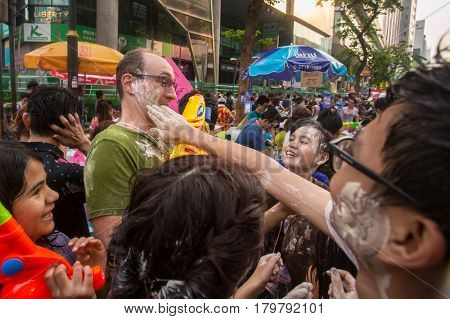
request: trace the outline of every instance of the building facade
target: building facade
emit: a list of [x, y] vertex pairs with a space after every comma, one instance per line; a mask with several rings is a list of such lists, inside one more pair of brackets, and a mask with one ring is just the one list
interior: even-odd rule
[[401, 14], [400, 23], [400, 30], [399, 39], [398, 43], [403, 42], [412, 48], [414, 44], [415, 34], [416, 13], [417, 5], [417, 0], [402, 0], [402, 5], [403, 9]]
[[426, 60], [427, 61], [431, 60], [430, 59], [430, 51], [427, 46], [426, 36], [424, 32], [425, 32], [425, 20], [420, 20], [416, 22], [415, 35], [414, 46], [413, 51], [416, 55], [420, 56]]
[[[106, 45], [125, 53], [136, 48], [145, 48], [159, 55], [172, 57], [188, 78], [192, 80], [196, 79], [207, 82], [214, 82], [217, 75], [214, 70], [215, 60], [213, 14], [213, 0], [193, 0], [189, 1], [175, 0], [104, 0], [100, 1], [92, 0], [77, 0], [77, 30], [79, 37], [79, 41], [96, 42]], [[16, 63], [19, 68], [23, 67], [23, 55], [50, 42], [65, 41], [68, 29], [69, 15], [69, 0], [27, 0], [23, 15], [23, 23], [17, 26], [16, 51]], [[3, 52], [7, 53], [9, 46], [7, 28], [4, 24], [2, 39]], [[4, 63], [8, 65], [10, 59], [5, 59]]]
[[388, 12], [387, 14], [382, 16], [381, 19], [382, 31], [386, 47], [398, 44], [400, 40], [400, 31], [402, 11], [403, 10], [397, 9], [394, 11]]
[[[172, 57], [188, 79], [211, 83], [230, 83], [237, 82], [238, 59], [240, 55], [240, 44], [223, 36], [223, 31], [230, 29], [244, 29], [247, 17], [247, 11], [250, 0], [120, 0], [77, 0], [77, 31], [80, 41], [94, 42], [114, 48], [123, 53], [136, 48], [145, 48], [159, 55]], [[316, 0], [280, 0], [275, 6], [265, 4], [258, 20], [259, 39], [273, 39], [255, 47], [255, 57], [263, 51], [279, 46], [294, 44], [311, 46], [331, 54], [334, 19], [334, 7], [327, 2], [321, 7], [316, 6]], [[48, 43], [66, 40], [69, 18], [69, 0], [20, 0], [24, 3], [23, 20], [18, 25], [16, 35], [16, 64], [19, 69], [23, 67], [23, 55]], [[9, 62], [7, 51], [9, 46], [8, 31], [5, 25], [2, 36], [2, 48], [7, 66]]]

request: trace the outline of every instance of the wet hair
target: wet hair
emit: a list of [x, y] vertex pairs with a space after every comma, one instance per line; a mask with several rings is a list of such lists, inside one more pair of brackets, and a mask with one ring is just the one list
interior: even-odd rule
[[123, 217], [123, 222], [114, 232], [110, 248], [111, 264], [117, 269], [113, 279], [110, 297], [115, 298], [229, 298], [247, 271], [256, 263], [262, 249], [262, 228], [265, 198], [263, 189], [258, 179], [238, 165], [228, 163], [214, 156], [197, 156], [193, 155], [180, 157], [166, 162], [154, 172], [147, 170], [142, 171], [137, 175], [131, 195], [130, 203]]
[[299, 128], [307, 126], [315, 129], [320, 133], [319, 144], [320, 147], [319, 152], [322, 153], [328, 152], [328, 143], [331, 139], [330, 135], [327, 130], [324, 129], [320, 123], [314, 120], [310, 119], [298, 119], [292, 126], [290, 130], [291, 137]]
[[264, 95], [260, 95], [256, 101], [255, 100], [255, 104], [257, 107], [264, 104], [272, 102], [270, 101], [272, 100], [268, 97]]
[[117, 66], [116, 71], [116, 85], [119, 96], [121, 99], [123, 96], [123, 91], [122, 84], [121, 80], [124, 74], [136, 73], [139, 70], [144, 70], [144, 50], [140, 49], [136, 49], [126, 53], [122, 59]]
[[101, 90], [97, 90], [95, 93], [97, 99], [101, 99], [104, 95], [104, 92]]
[[377, 184], [377, 190], [381, 196], [383, 202], [388, 204], [413, 207], [417, 209], [423, 214], [437, 223], [446, 235], [448, 258], [450, 254], [449, 230], [450, 224], [450, 207], [448, 201], [450, 194], [450, 172], [449, 168], [450, 158], [450, 63], [442, 59], [439, 52], [436, 58], [437, 63], [427, 67], [422, 67], [414, 71], [410, 71], [393, 85], [392, 90], [395, 97], [394, 105], [401, 105], [401, 109], [386, 131], [387, 135], [382, 152], [384, 167], [382, 175], [415, 199], [418, 204], [414, 205], [396, 193]]
[[27, 90], [31, 90], [33, 91], [37, 88], [39, 87], [38, 81], [37, 83], [35, 80], [32, 80], [28, 82], [27, 86]]
[[98, 119], [98, 123], [100, 123], [104, 121], [110, 121], [112, 120], [112, 116], [109, 113], [109, 109], [112, 107], [104, 100], [99, 100], [97, 104], [96, 115]]
[[281, 122], [282, 118], [278, 111], [274, 108], [269, 108], [267, 111], [262, 114], [262, 119], [266, 120], [269, 122]]
[[27, 111], [31, 118], [31, 131], [40, 136], [45, 136], [47, 137], [52, 136], [56, 133], [49, 127], [53, 124], [63, 127], [58, 117], [62, 115], [65, 116], [76, 113], [77, 107], [77, 99], [72, 92], [67, 89], [56, 86], [42, 85], [37, 88], [31, 96], [27, 107]]
[[325, 129], [332, 135], [334, 136], [339, 133], [339, 132], [343, 125], [342, 119], [340, 117], [335, 108], [329, 108], [322, 110], [319, 114], [317, 120], [322, 126]]
[[12, 209], [15, 201], [21, 196], [25, 187], [25, 171], [28, 164], [31, 159], [42, 163], [42, 161], [38, 154], [33, 152], [25, 146], [18, 142], [0, 141], [0, 171], [2, 172], [0, 175], [0, 200], [5, 207], [12, 213], [14, 213]]

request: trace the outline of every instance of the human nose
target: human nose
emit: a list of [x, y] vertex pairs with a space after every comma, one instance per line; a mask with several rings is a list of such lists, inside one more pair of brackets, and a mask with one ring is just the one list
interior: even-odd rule
[[169, 101], [175, 101], [177, 98], [175, 87], [171, 86], [165, 90], [164, 91], [165, 98]]
[[59, 199], [59, 195], [58, 193], [47, 186], [48, 190], [46, 198], [46, 202], [49, 204], [53, 204], [55, 202]]

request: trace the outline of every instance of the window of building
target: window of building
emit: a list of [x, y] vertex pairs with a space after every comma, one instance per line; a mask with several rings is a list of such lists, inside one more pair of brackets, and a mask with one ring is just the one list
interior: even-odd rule
[[322, 50], [328, 53], [332, 52], [331, 51], [331, 41], [330, 37], [326, 37], [300, 24], [295, 21], [294, 28], [294, 44], [299, 45], [305, 45]]
[[162, 0], [161, 2], [168, 6], [169, 9], [173, 9], [178, 11], [183, 12], [189, 15], [193, 15], [207, 20], [211, 20], [211, 0], [192, 0], [188, 1], [184, 0]]

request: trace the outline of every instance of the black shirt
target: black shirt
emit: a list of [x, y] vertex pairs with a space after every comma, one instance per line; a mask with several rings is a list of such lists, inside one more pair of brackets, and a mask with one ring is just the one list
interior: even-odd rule
[[40, 142], [23, 143], [38, 154], [42, 160], [44, 168], [47, 174], [47, 182], [48, 186], [59, 194], [59, 198], [53, 210], [55, 228], [65, 234], [70, 238], [90, 235], [85, 210], [85, 195], [83, 179], [83, 167], [79, 165], [70, 163], [65, 160], [63, 152], [58, 148], [51, 144]]

